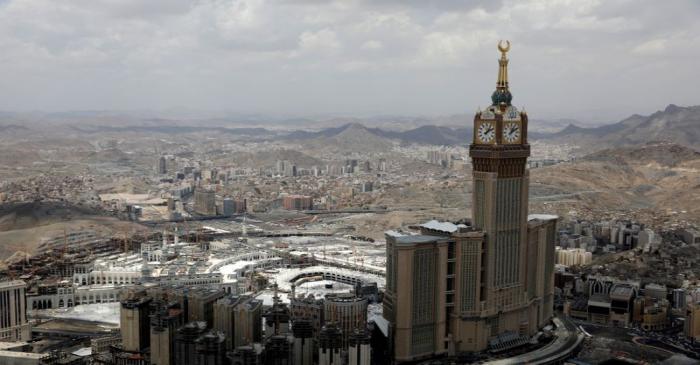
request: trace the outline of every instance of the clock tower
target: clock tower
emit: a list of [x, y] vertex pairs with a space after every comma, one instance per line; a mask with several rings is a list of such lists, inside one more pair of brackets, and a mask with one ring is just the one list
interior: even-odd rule
[[523, 300], [527, 230], [528, 192], [528, 173], [526, 169], [526, 160], [530, 154], [530, 147], [527, 141], [527, 115], [511, 104], [512, 95], [509, 89], [508, 74], [508, 59], [506, 55], [510, 48], [510, 41], [505, 41], [498, 44], [501, 55], [496, 89], [491, 96], [492, 104], [483, 111], [478, 111], [474, 118], [474, 135], [470, 150], [473, 168], [473, 188], [472, 215], [473, 227], [484, 232], [486, 261], [485, 259], [482, 281], [483, 288], [481, 300], [485, 302], [487, 307], [503, 310], [521, 305]]
[[383, 303], [383, 315], [390, 324], [391, 351], [395, 362], [414, 362], [440, 356], [491, 350], [501, 353], [527, 344], [538, 331], [549, 323], [553, 313], [555, 244], [557, 217], [543, 214], [528, 215], [528, 192], [529, 180], [526, 161], [530, 154], [530, 147], [527, 141], [527, 115], [511, 104], [512, 95], [509, 89], [507, 53], [511, 44], [506, 41], [498, 44], [500, 52], [498, 79], [490, 107], [476, 113], [474, 120], [474, 137], [469, 149], [473, 167], [472, 224], [432, 221], [420, 225], [420, 234], [410, 234], [394, 231], [386, 232], [386, 288]]

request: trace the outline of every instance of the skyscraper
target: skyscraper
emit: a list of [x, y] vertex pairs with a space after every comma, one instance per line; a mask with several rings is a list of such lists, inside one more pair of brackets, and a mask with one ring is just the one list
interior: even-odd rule
[[123, 350], [127, 352], [138, 353], [145, 351], [150, 345], [150, 327], [149, 306], [152, 300], [143, 290], [133, 290], [125, 293], [125, 298], [121, 300], [120, 322]]
[[384, 316], [390, 321], [394, 358], [397, 362], [418, 360], [444, 354], [489, 350], [504, 351], [527, 342], [551, 317], [556, 216], [543, 215], [527, 216], [529, 179], [525, 163], [531, 151], [527, 139], [527, 115], [511, 104], [512, 96], [509, 89], [506, 52], [511, 48], [509, 41], [498, 45], [501, 55], [496, 89], [491, 96], [492, 104], [475, 115], [473, 140], [469, 148], [473, 166], [472, 225], [433, 221], [421, 225], [421, 235], [407, 235], [387, 231], [387, 287], [384, 302]]

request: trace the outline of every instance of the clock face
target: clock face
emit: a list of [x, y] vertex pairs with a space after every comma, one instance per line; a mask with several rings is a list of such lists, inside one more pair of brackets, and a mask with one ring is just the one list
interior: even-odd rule
[[492, 123], [483, 122], [479, 127], [477, 135], [480, 141], [484, 143], [491, 143], [494, 139], [496, 134], [495, 129], [495, 125]]
[[521, 131], [520, 132], [520, 127], [518, 123], [516, 123], [510, 122], [512, 123], [507, 123], [504, 125], [503, 132], [503, 140], [509, 143], [513, 143], [519, 140]]

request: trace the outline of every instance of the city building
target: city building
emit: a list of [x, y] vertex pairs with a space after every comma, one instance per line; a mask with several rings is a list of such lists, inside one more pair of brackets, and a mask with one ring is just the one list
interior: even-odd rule
[[700, 341], [700, 303], [696, 302], [687, 304], [686, 315], [686, 319], [684, 325], [684, 332], [685, 336], [695, 342]]
[[193, 365], [199, 363], [197, 348], [197, 340], [206, 333], [207, 326], [205, 322], [188, 322], [177, 330], [174, 342], [174, 364], [178, 364]]
[[220, 288], [215, 288], [198, 286], [191, 288], [187, 294], [187, 321], [190, 322], [194, 321], [206, 323], [207, 327], [212, 329], [214, 321], [214, 306], [217, 300], [223, 297], [226, 293]]
[[157, 163], [156, 169], [157, 173], [162, 175], [167, 173], [167, 161], [165, 156], [160, 156], [158, 160], [158, 165]]
[[325, 325], [322, 329], [319, 336], [319, 344], [318, 365], [343, 365], [342, 358], [342, 331], [332, 322]]
[[342, 334], [342, 345], [343, 349], [347, 349], [350, 337], [356, 330], [365, 329], [367, 321], [367, 310], [368, 302], [366, 298], [357, 297], [353, 294], [327, 294], [324, 301], [324, 315], [325, 323], [334, 323], [340, 330]]
[[222, 214], [225, 216], [231, 216], [235, 214], [239, 214], [245, 212], [247, 208], [245, 199], [241, 200], [236, 200], [229, 198], [224, 198], [222, 204]]
[[151, 365], [174, 365], [174, 342], [176, 330], [182, 325], [183, 315], [183, 311], [179, 308], [171, 307], [163, 302], [156, 302], [154, 307], [154, 312], [150, 319], [151, 330], [150, 335], [150, 361]]
[[292, 329], [294, 338], [293, 352], [294, 356], [294, 364], [303, 365], [312, 365], [314, 356], [314, 331], [310, 320], [306, 319], [299, 319], [293, 321]]
[[283, 197], [283, 201], [282, 204], [285, 209], [290, 210], [309, 210], [313, 209], [313, 201], [312, 197], [308, 196], [298, 195], [290, 195]]
[[129, 290], [124, 294], [125, 298], [121, 300], [120, 317], [120, 329], [122, 337], [122, 348], [125, 352], [134, 353], [140, 353], [145, 351], [150, 345], [150, 323], [149, 308], [152, 298], [143, 290]]
[[217, 300], [214, 305], [213, 329], [225, 335], [226, 342], [225, 346], [229, 352], [239, 347], [249, 345], [260, 342], [262, 338], [262, 302], [251, 297], [247, 296], [241, 296], [229, 295]]
[[31, 332], [30, 325], [27, 321], [26, 314], [27, 309], [25, 299], [26, 283], [20, 280], [13, 280], [0, 282], [0, 341], [7, 341], [11, 342], [20, 341], [27, 341], [31, 339]]
[[433, 221], [421, 225], [421, 235], [408, 235], [393, 231], [387, 232], [386, 292], [384, 299], [383, 316], [390, 322], [390, 335], [393, 345], [393, 356], [396, 362], [416, 361], [440, 355], [489, 350], [495, 352], [505, 351], [527, 343], [552, 317], [556, 215], [527, 215], [529, 180], [526, 162], [531, 150], [527, 138], [527, 114], [515, 108], [511, 103], [507, 72], [509, 43], [500, 43], [499, 75], [491, 106], [474, 117], [474, 138], [470, 148], [473, 170], [472, 225]]
[[574, 248], [564, 249], [560, 247], [556, 247], [556, 264], [568, 266], [576, 266], [589, 265], [592, 261], [592, 253], [585, 250], [581, 248]]
[[194, 209], [196, 213], [203, 215], [216, 215], [215, 192], [212, 190], [199, 188], [195, 190], [194, 197]]

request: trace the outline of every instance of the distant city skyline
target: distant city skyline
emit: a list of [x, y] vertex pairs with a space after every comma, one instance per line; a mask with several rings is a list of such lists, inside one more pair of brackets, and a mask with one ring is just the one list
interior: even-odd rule
[[498, 39], [511, 39], [513, 104], [527, 109], [534, 119], [574, 118], [586, 122], [614, 122], [635, 113], [649, 114], [670, 104], [700, 105], [694, 90], [699, 77], [694, 65], [698, 55], [700, 3], [691, 1], [658, 2], [646, 1], [420, 1], [208, 0], [98, 1], [0, 0], [0, 111], [141, 110], [200, 110], [287, 116], [332, 115], [357, 116], [386, 115], [427, 116], [474, 113], [474, 105], [486, 106], [490, 101], [479, 91], [495, 88], [494, 53]]

